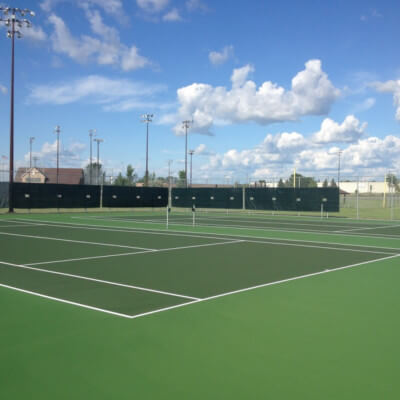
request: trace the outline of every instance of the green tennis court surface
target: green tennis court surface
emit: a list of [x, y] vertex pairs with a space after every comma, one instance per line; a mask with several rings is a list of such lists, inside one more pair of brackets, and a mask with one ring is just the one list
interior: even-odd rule
[[161, 212], [128, 212], [120, 213], [31, 215], [5, 216], [0, 219], [0, 302], [2, 309], [1, 389], [7, 398], [199, 398], [353, 398], [398, 398], [400, 388], [394, 378], [400, 353], [396, 341], [400, 326], [398, 284], [399, 279], [400, 227], [393, 223], [244, 214], [182, 213], [171, 213], [166, 228], [166, 214]]

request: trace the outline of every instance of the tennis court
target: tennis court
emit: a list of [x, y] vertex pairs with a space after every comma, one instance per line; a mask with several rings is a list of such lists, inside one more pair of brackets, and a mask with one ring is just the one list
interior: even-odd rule
[[[287, 336], [290, 331], [294, 340], [311, 326], [319, 326], [329, 308], [335, 306], [328, 314], [334, 319], [346, 313], [342, 303], [347, 297], [340, 291], [353, 280], [353, 293], [359, 308], [371, 301], [369, 289], [362, 295], [362, 272], [378, 274], [380, 289], [391, 293], [394, 278], [379, 273], [378, 267], [387, 263], [398, 266], [400, 251], [400, 226], [395, 223], [297, 217], [278, 217], [269, 215], [175, 212], [168, 214], [168, 228], [166, 212], [141, 212], [79, 214], [54, 214], [5, 216], [0, 219], [1, 254], [0, 259], [0, 294], [15, 305], [20, 299], [28, 305], [18, 310], [19, 324], [9, 322], [5, 334], [18, 339], [26, 329], [22, 321], [31, 319], [32, 303], [57, 312], [57, 319], [63, 315], [71, 322], [77, 312], [82, 323], [82, 311], [87, 325], [93, 319], [93, 327], [113, 330], [117, 326], [129, 332], [157, 325], [157, 331], [150, 334], [155, 341], [164, 340], [171, 325], [184, 327], [183, 331], [192, 324], [203, 333], [216, 328], [207, 318], [198, 319], [198, 312], [206, 311], [211, 320], [217, 315], [229, 325], [234, 321], [241, 333], [225, 331], [225, 339], [209, 333], [193, 346], [203, 348], [205, 339], [228, 347], [227, 353], [219, 349], [216, 363], [231, 359], [232, 337], [243, 358], [257, 369], [259, 360], [255, 350], [261, 346], [264, 360], [265, 352], [274, 354], [270, 334]], [[140, 382], [141, 394], [166, 398], [179, 397], [179, 389], [171, 387], [164, 393], [161, 389], [170, 383], [166, 369], [163, 376], [153, 377], [154, 366], [140, 371], [140, 377], [148, 379], [149, 387]], [[287, 307], [313, 298], [314, 310], [306, 307], [301, 314], [307, 313], [306, 322], [300, 323], [297, 316], [291, 321]], [[264, 332], [266, 342], [262, 342], [248, 320], [255, 310], [259, 310], [252, 316], [265, 328], [265, 324], [270, 327]], [[240, 384], [241, 391], [247, 388], [249, 398], [258, 398], [258, 391], [251, 379]], [[341, 283], [336, 289], [337, 298], [314, 297], [313, 291], [333, 290], [340, 279]], [[220, 387], [220, 377], [206, 385], [215, 385], [215, 398], [221, 398], [226, 389]], [[126, 363], [124, 346], [116, 351], [107, 369], [118, 359]], [[201, 398], [204, 390], [194, 393], [187, 387], [184, 392], [187, 397]], [[133, 345], [137, 351], [148, 342], [148, 338], [143, 337]], [[161, 357], [163, 353], [171, 355], [165, 348], [155, 346], [154, 351]], [[233, 377], [243, 369], [239, 366], [228, 379], [231, 385], [235, 386]], [[257, 303], [247, 309], [244, 295]], [[108, 385], [121, 387], [121, 382], [113, 377]], [[295, 360], [299, 355], [284, 355], [282, 361]], [[277, 323], [287, 325], [285, 334], [276, 328]], [[18, 348], [22, 343], [11, 338], [10, 345]], [[173, 374], [185, 373], [186, 367], [181, 365]], [[116, 340], [115, 331], [103, 344]], [[256, 342], [255, 347], [249, 346], [248, 340]], [[282, 374], [285, 369], [278, 364], [277, 368]], [[278, 297], [265, 301], [268, 297], [273, 295]], [[201, 360], [191, 359], [194, 365]], [[360, 309], [361, 314], [371, 311]], [[398, 326], [398, 316], [393, 323]], [[125, 322], [114, 325], [116, 320]], [[368, 278], [368, 284], [375, 283]], [[99, 320], [97, 315], [106, 317]]]

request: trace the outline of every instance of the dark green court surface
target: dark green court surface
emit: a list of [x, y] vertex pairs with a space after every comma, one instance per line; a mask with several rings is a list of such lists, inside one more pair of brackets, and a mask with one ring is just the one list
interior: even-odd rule
[[400, 391], [396, 378], [400, 353], [397, 338], [400, 325], [398, 284], [399, 279], [400, 229], [395, 223], [247, 214], [170, 213], [167, 227], [166, 212], [128, 213], [58, 214], [3, 216], [0, 220], [0, 302], [2, 306], [0, 369], [2, 397], [12, 399], [111, 399], [217, 399], [270, 398], [322, 399], [398, 399]]

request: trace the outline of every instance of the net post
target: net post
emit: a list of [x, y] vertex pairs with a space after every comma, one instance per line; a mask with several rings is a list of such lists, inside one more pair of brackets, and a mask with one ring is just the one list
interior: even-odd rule
[[321, 202], [321, 220], [323, 217], [323, 202]]
[[167, 205], [166, 210], [166, 229], [170, 228], [169, 227], [169, 214], [170, 210], [169, 205]]
[[194, 204], [192, 207], [192, 225], [194, 228], [195, 224], [195, 217], [196, 209]]

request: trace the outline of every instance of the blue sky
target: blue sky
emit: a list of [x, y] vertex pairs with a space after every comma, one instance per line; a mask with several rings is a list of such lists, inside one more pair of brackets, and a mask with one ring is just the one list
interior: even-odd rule
[[[95, 129], [104, 142], [100, 148], [100, 158], [109, 176], [132, 164], [139, 175], [143, 175], [145, 166], [145, 125], [139, 121], [142, 113], [153, 113], [155, 117], [150, 127], [149, 170], [159, 176], [167, 176], [169, 159], [174, 174], [184, 168], [185, 146], [181, 120], [194, 119], [189, 134], [189, 149], [194, 149], [193, 178], [195, 182], [242, 181], [287, 176], [295, 166], [298, 172], [315, 176], [336, 176], [338, 151], [342, 150], [342, 175], [347, 176], [374, 176], [382, 178], [387, 171], [400, 171], [400, 57], [396, 40], [399, 36], [400, 5], [395, 1], [279, 1], [139, 0], [71, 0], [10, 1], [4, 5], [34, 9], [33, 25], [16, 44], [15, 156], [17, 167], [29, 164], [29, 136], [35, 136], [33, 147], [38, 166], [55, 166], [56, 137], [53, 132], [55, 125], [61, 125], [61, 167], [80, 167], [87, 164], [89, 157], [89, 129]], [[10, 40], [6, 38], [6, 28], [0, 27], [0, 155], [9, 156], [9, 112]]]

